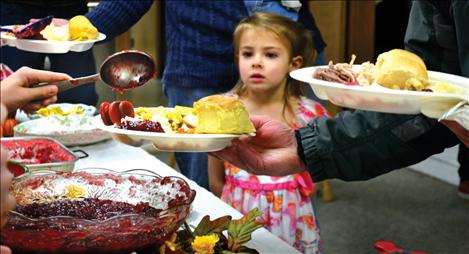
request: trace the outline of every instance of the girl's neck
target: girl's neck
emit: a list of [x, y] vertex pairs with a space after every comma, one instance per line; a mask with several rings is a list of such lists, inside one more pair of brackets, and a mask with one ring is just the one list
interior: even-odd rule
[[[289, 121], [295, 116], [288, 114], [287, 110], [284, 117], [283, 112], [285, 106], [286, 108], [285, 102], [284, 93], [276, 94], [278, 93], [270, 94], [265, 93], [259, 94], [246, 91], [246, 92], [243, 96], [239, 96], [245, 105], [249, 113], [253, 115], [268, 115], [278, 120], [285, 122], [285, 116]], [[295, 106], [297, 103], [297, 98], [292, 96], [291, 95], [288, 99], [291, 105]]]

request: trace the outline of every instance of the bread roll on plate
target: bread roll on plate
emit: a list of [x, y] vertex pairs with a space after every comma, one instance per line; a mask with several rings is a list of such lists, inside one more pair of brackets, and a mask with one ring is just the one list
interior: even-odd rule
[[428, 76], [425, 64], [421, 58], [415, 54], [401, 49], [393, 49], [378, 56], [376, 64], [376, 72], [374, 81], [380, 85], [391, 89], [410, 90], [419, 91], [425, 88], [428, 83]]
[[198, 123], [195, 132], [198, 133], [225, 134], [235, 134], [254, 133], [255, 129], [249, 118], [249, 114], [242, 103], [237, 97], [221, 95], [212, 95], [203, 98], [193, 104], [198, 116]]

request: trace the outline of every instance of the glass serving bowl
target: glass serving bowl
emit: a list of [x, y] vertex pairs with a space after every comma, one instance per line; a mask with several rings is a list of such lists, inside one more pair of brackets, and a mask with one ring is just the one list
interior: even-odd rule
[[149, 250], [151, 254], [179, 228], [190, 212], [195, 193], [184, 180], [178, 177], [161, 177], [150, 171], [144, 170], [131, 170], [123, 172], [116, 172], [108, 169], [88, 168], [69, 173], [46, 171], [38, 171], [15, 178], [11, 190], [17, 201], [16, 209], [9, 212], [6, 226], [1, 231], [1, 242], [12, 248], [14, 253], [59, 253], [63, 254], [92, 253], [130, 253], [135, 250], [140, 254]]

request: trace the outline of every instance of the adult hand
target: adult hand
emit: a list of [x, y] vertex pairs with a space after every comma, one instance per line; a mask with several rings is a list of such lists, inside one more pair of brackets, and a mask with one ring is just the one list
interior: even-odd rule
[[57, 99], [56, 94], [57, 96], [58, 88], [54, 85], [49, 85], [41, 87], [31, 88], [29, 86], [34, 83], [45, 82], [50, 83], [70, 79], [72, 78], [66, 74], [32, 69], [27, 67], [23, 67], [2, 81], [0, 86], [1, 92], [1, 100], [5, 105], [8, 111], [11, 112], [19, 108], [29, 112], [34, 111], [49, 104], [54, 103]]
[[441, 123], [448, 127], [460, 140], [462, 142], [468, 147], [469, 147], [469, 130], [468, 130], [463, 127], [458, 123], [456, 121], [452, 121], [444, 120], [445, 121], [441, 121]]
[[267, 116], [251, 116], [251, 120], [256, 128], [256, 137], [244, 136], [238, 139], [232, 141], [232, 145], [220, 151], [210, 153], [210, 154], [223, 160], [227, 161], [236, 166], [256, 174], [278, 176], [301, 172], [306, 169], [297, 152], [297, 145], [294, 130], [284, 123]]

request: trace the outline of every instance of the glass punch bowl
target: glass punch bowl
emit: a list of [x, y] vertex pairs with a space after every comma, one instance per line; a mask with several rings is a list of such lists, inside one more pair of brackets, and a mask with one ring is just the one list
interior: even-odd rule
[[184, 180], [178, 177], [161, 177], [147, 170], [131, 170], [123, 172], [117, 172], [105, 169], [88, 168], [68, 173], [45, 171], [38, 171], [15, 178], [11, 190], [17, 201], [17, 207], [9, 212], [6, 226], [1, 231], [1, 242], [13, 249], [13, 253], [64, 254], [93, 253], [123, 253], [128, 254], [134, 251], [138, 253], [154, 253], [182, 224], [190, 212], [195, 193]]

